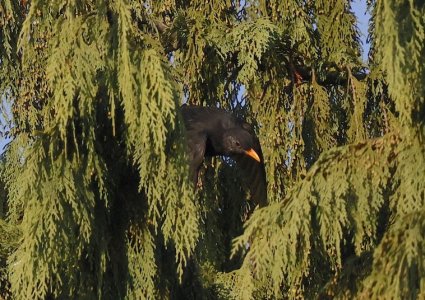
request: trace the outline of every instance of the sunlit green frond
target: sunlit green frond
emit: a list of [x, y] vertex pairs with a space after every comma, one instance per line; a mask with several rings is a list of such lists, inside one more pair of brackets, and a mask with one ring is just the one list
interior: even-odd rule
[[363, 290], [359, 296], [363, 298], [374, 299], [381, 299], [390, 294], [392, 298], [399, 299], [420, 299], [424, 296], [423, 292], [424, 286], [424, 257], [423, 253], [424, 245], [424, 214], [423, 210], [418, 210], [414, 212], [406, 214], [399, 218], [397, 218], [383, 238], [380, 245], [375, 249], [373, 267], [371, 274], [366, 278]]
[[[183, 1], [4, 0], [0, 4], [0, 145], [7, 144], [0, 159], [0, 299], [205, 299], [424, 298], [423, 233], [425, 177], [424, 122], [425, 5], [421, 1], [407, 0], [369, 1], [371, 50], [367, 62], [362, 61], [358, 14], [353, 7], [358, 3], [350, 0], [314, 1]], [[199, 171], [196, 188], [189, 180], [186, 135], [178, 108], [183, 103], [225, 108], [252, 125], [260, 141], [267, 177], [268, 206], [255, 208], [241, 172], [232, 157], [206, 157]]]
[[385, 77], [388, 83], [389, 91], [395, 101], [397, 109], [401, 116], [402, 121], [410, 123], [422, 120], [423, 116], [425, 88], [424, 89], [425, 73], [423, 68], [425, 48], [425, 5], [419, 1], [378, 1], [376, 4], [376, 21], [375, 19], [376, 50], [381, 58], [380, 64], [385, 72]]
[[273, 285], [266, 285], [262, 288], [268, 289], [277, 297], [282, 297], [282, 292], [288, 293], [295, 288], [292, 298], [310, 288], [305, 281], [318, 271], [312, 262], [316, 259], [322, 260], [329, 273], [342, 271], [344, 245], [351, 244], [357, 256], [374, 248], [379, 238], [378, 229], [381, 211], [388, 202], [384, 192], [392, 175], [391, 166], [395, 164], [393, 160], [398, 144], [398, 137], [391, 135], [366, 143], [355, 144], [325, 152], [310, 170], [305, 179], [292, 189], [283, 202], [256, 211], [247, 223], [244, 233], [235, 240], [235, 251], [249, 247], [242, 268], [238, 271], [246, 277], [246, 271], [254, 280], [269, 281], [271, 277]]

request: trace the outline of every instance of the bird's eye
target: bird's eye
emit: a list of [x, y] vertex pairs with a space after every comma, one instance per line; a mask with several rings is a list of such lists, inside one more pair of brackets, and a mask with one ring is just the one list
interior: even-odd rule
[[235, 145], [239, 147], [240, 146], [240, 142], [238, 140], [237, 142], [236, 140]]

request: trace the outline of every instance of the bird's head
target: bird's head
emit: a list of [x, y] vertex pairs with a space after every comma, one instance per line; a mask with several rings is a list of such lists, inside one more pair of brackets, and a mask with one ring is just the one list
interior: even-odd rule
[[258, 162], [262, 162], [258, 154], [254, 149], [254, 141], [252, 135], [246, 130], [242, 128], [233, 128], [225, 131], [223, 138], [224, 148], [226, 154], [244, 154], [249, 156]]

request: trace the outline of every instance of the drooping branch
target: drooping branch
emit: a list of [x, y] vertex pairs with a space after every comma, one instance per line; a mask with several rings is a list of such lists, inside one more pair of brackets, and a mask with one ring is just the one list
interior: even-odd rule
[[169, 27], [162, 22], [156, 19], [154, 19], [153, 22], [155, 25], [157, 29], [160, 34], [164, 34], [167, 29], [168, 31]]
[[[320, 74], [315, 69], [316, 75], [317, 83], [324, 86], [329, 85], [346, 85], [349, 77], [345, 68], [341, 70], [334, 66], [330, 66], [328, 71], [321, 71]], [[177, 35], [172, 33], [172, 26], [168, 26], [158, 19], [154, 19], [153, 22], [156, 27], [167, 52], [172, 52], [177, 50], [180, 48], [180, 44], [177, 39]], [[289, 59], [286, 63], [290, 74], [293, 74], [293, 79], [297, 85], [300, 84], [311, 81], [312, 79], [313, 68], [308, 66], [303, 65], [293, 59]], [[350, 75], [360, 81], [366, 80], [368, 73], [366, 70], [360, 70], [352, 70]], [[291, 48], [282, 50], [283, 53], [291, 53], [295, 50]], [[237, 60], [233, 59], [237, 66]], [[290, 48], [290, 43], [286, 46]], [[237, 57], [237, 54], [231, 57]], [[240, 66], [236, 69], [242, 68]]]
[[[320, 76], [316, 76], [317, 83], [321, 85], [346, 85], [349, 76], [346, 71], [331, 70], [333, 71], [326, 71], [324, 75]], [[312, 69], [304, 66], [295, 66], [295, 71], [302, 79], [302, 81], [310, 81], [312, 78]], [[367, 79], [367, 73], [363, 70], [354, 72], [352, 69], [351, 75], [360, 81]]]

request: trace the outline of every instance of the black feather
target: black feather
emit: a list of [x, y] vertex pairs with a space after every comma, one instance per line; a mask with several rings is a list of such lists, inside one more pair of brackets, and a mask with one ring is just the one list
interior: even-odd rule
[[[236, 161], [237, 165], [241, 170], [246, 184], [250, 190], [252, 199], [261, 206], [267, 205], [267, 186], [263, 155], [260, 143], [254, 131], [250, 125], [238, 119], [228, 112], [222, 109], [209, 107], [194, 106], [182, 105], [181, 112], [186, 130], [186, 136], [188, 147], [189, 169], [193, 182], [196, 186], [198, 177], [198, 173], [205, 156], [223, 155], [232, 157]], [[248, 156], [245, 152], [251, 149], [254, 150], [260, 159], [260, 163], [250, 156]]]

